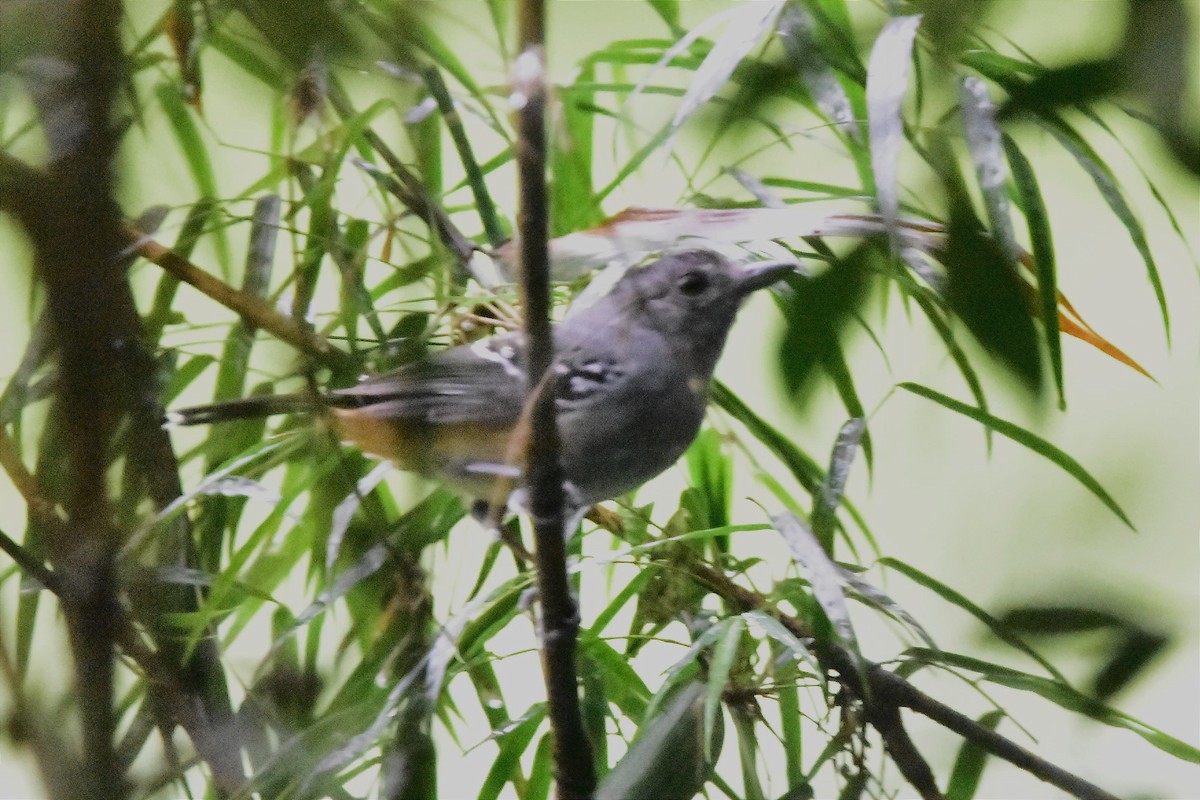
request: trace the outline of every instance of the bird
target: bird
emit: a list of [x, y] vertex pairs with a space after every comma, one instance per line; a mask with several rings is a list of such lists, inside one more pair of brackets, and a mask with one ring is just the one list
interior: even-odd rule
[[[703, 421], [713, 371], [744, 298], [796, 269], [793, 261], [739, 262], [711, 248], [691, 246], [668, 250], [651, 263], [629, 269], [606, 294], [584, 308], [569, 313], [553, 327], [553, 358], [548, 382], [554, 392], [564, 489], [574, 512], [634, 490], [673, 465], [696, 437]], [[472, 499], [472, 513], [484, 521], [519, 488], [525, 448], [513, 441], [520, 433], [527, 388], [525, 334], [514, 331], [443, 349], [396, 369], [323, 394], [260, 396], [182, 409], [168, 414], [169, 422], [190, 425], [327, 408], [336, 432], [344, 442], [406, 470], [434, 478]]]

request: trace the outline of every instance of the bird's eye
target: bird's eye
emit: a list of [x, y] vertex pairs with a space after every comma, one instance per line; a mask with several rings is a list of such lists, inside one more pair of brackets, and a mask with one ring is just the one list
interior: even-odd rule
[[704, 292], [709, 287], [709, 281], [707, 276], [703, 273], [692, 271], [684, 274], [680, 279], [678, 285], [679, 291], [685, 295], [690, 296], [695, 296]]

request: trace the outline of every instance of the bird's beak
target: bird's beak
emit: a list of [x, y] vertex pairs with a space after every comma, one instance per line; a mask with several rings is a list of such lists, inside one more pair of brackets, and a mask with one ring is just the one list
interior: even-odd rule
[[738, 277], [738, 286], [744, 296], [754, 291], [770, 286], [790, 272], [796, 271], [798, 263], [792, 259], [787, 261], [767, 261], [750, 263], [744, 267]]

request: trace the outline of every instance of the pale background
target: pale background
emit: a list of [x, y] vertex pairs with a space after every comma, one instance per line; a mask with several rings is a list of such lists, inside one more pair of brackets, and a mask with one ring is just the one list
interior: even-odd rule
[[[1156, 384], [1070, 338], [1064, 340], [1069, 411], [1032, 412], [1017, 394], [989, 379], [993, 412], [1030, 428], [1074, 456], [1116, 497], [1139, 529], [1132, 534], [1076, 482], [1049, 463], [999, 436], [989, 458], [978, 425], [901, 391], [888, 397], [892, 384], [911, 379], [957, 397], [968, 396], [938, 340], [894, 305], [879, 332], [887, 349], [890, 371], [864, 335], [854, 337], [852, 363], [877, 447], [873, 477], [857, 463], [847, 494], [860, 506], [886, 554], [905, 560], [964, 593], [993, 613], [1024, 603], [1100, 601], [1160, 626], [1173, 645], [1138, 682], [1114, 700], [1115, 706], [1192, 744], [1200, 743], [1200, 389], [1197, 366], [1200, 355], [1200, 283], [1188, 252], [1169, 231], [1135, 167], [1106, 139], [1093, 140], [1115, 168], [1149, 234], [1171, 305], [1173, 345], [1166, 347], [1152, 292], [1127, 233], [1103, 205], [1088, 177], [1054, 143], [1020, 128], [1019, 141], [1038, 166], [1058, 248], [1059, 284], [1086, 320], [1151, 371]], [[1037, 698], [995, 688], [992, 694], [1040, 739], [1034, 744], [1007, 722], [1001, 730], [1055, 762], [1115, 792], [1191, 800], [1200, 797], [1200, 768], [1166, 756], [1133, 734], [1081, 720]], [[819, 392], [802, 412], [789, 405], [769, 375], [779, 322], [769, 300], [760, 296], [741, 318], [717, 374], [816, 455], [827, 452], [845, 415], [831, 391]], [[1110, 52], [1125, 5], [1103, 0], [1005, 1], [991, 17], [999, 30], [1047, 63]], [[584, 0], [551, 4], [551, 62], [555, 77], [568, 78], [576, 52], [585, 52], [614, 38], [661, 34], [662, 28], [642, 3]], [[941, 647], [997, 658], [978, 623], [900, 576], [884, 577], [868, 573], [924, 624]], [[1123, 141], [1158, 185], [1184, 226], [1193, 252], [1200, 250], [1200, 192], [1195, 179], [1182, 178], [1163, 149], [1141, 126], [1113, 115]], [[209, 118], [229, 147], [214, 149], [223, 190], [239, 190], [238, 164], [254, 157], [239, 146], [266, 147], [267, 133], [238, 122], [270, 97], [209, 98]], [[165, 148], [161, 162], [135, 156], [140, 168], [124, 187], [127, 210], [188, 197], [190, 183], [179, 157]], [[609, 213], [630, 205], [675, 206], [687, 192], [674, 167], [653, 156], [639, 175], [606, 201]], [[0, 349], [0, 376], [11, 372], [28, 331], [28, 290], [11, 277], [0, 299], [0, 326], [14, 346]], [[461, 798], [493, 758], [489, 744], [460, 756], [451, 741], [441, 742], [442, 797]], [[979, 798], [1025, 800], [1060, 796], [1028, 776], [994, 761], [985, 775]], [[29, 758], [0, 751], [0, 798], [38, 797], [41, 793]], [[954, 736], [909, 718], [937, 774], [946, 775], [958, 743]], [[961, 682], [922, 675], [919, 684], [939, 698], [974, 714], [987, 709]], [[514, 640], [512, 653], [496, 669], [526, 676], [530, 703], [541, 693], [535, 657]], [[0, 481], [0, 528], [13, 533], [23, 528], [23, 507], [10, 486]], [[462, 593], [475, 565], [431, 561], [436, 578]], [[845, 167], [797, 157], [793, 175], [819, 181]], [[482, 28], [485, 24], [481, 3], [445, 3], [449, 17]], [[40, 658], [46, 695], [54, 698], [70, 667]], [[8, 221], [0, 217], [0, 248], [13, 270], [24, 270]], [[697, 1], [684, 4], [684, 25], [691, 27], [727, 4]], [[873, 637], [867, 655], [886, 658], [903, 647], [887, 634]], [[683, 483], [677, 469], [644, 492], [672, 497]], [[1072, 677], [1083, 677], [1093, 662], [1063, 659], [1043, 648]], [[467, 64], [499, 65], [494, 55], [465, 42]], [[637, 114], [670, 114], [676, 99], [656, 97]], [[744, 502], [737, 521], [762, 521], [760, 510]], [[759, 534], [763, 553], [780, 559], [783, 548]], [[878, 17], [878, 8], [859, 1], [851, 13]], [[745, 481], [739, 494], [765, 499], [767, 493]], [[505, 210], [513, 205], [498, 182], [492, 188]], [[0, 594], [0, 603], [11, 608], [13, 581]], [[164, 199], [161, 186], [174, 180], [181, 189]], [[213, 76], [227, 68], [215, 58], [205, 65]], [[64, 643], [47, 639], [41, 646], [65, 654]], [[523, 698], [510, 695], [510, 708], [521, 709]], [[1193, 21], [1200, 20], [1200, 3], [1192, 3]], [[609, 543], [588, 543], [602, 554]], [[655, 672], [641, 669], [652, 686]]]

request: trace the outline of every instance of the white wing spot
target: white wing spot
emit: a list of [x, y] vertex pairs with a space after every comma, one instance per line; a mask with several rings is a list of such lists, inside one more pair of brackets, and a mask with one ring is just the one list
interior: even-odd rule
[[482, 359], [499, 364], [509, 376], [524, 381], [524, 374], [516, 365], [513, 360], [516, 354], [515, 348], [510, 345], [501, 345], [498, 351], [493, 349], [487, 340], [481, 340], [470, 345], [473, 352]]

